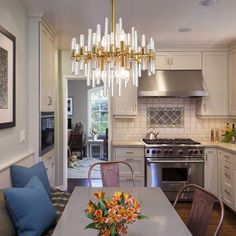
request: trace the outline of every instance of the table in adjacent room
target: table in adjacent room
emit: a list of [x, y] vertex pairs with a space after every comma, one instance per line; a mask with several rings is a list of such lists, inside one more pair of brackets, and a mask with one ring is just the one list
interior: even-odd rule
[[104, 140], [102, 139], [88, 139], [87, 141], [88, 149], [87, 147], [88, 158], [93, 158], [93, 151], [92, 153], [93, 147], [99, 147], [100, 157], [100, 159], [103, 159], [104, 157]]

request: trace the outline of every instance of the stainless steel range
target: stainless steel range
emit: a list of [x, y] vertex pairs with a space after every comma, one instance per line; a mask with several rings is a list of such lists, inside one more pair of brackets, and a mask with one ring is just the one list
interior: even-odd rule
[[[204, 147], [198, 142], [194, 141], [190, 139], [156, 139], [150, 140], [144, 139], [142, 140], [145, 144], [145, 174], [146, 172], [145, 185], [148, 187], [161, 187], [164, 192], [169, 200], [173, 201], [176, 197], [177, 193], [183, 186], [187, 184], [192, 183], [202, 186], [204, 185]], [[184, 195], [184, 199], [188, 200], [192, 199], [192, 194], [193, 193], [189, 192]]]

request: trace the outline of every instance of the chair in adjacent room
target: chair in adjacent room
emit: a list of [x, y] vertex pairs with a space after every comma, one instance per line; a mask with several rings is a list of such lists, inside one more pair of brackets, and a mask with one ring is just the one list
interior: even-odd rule
[[81, 158], [85, 156], [86, 156], [86, 140], [85, 142], [86, 138], [85, 135], [79, 131], [71, 131], [70, 136], [69, 143], [68, 145], [70, 149], [71, 153], [76, 152], [80, 152], [81, 154]]
[[135, 182], [134, 173], [132, 167], [127, 162], [121, 161], [112, 161], [110, 162], [98, 162], [90, 166], [88, 173], [89, 185], [91, 188], [92, 186], [92, 171], [94, 167], [100, 165], [101, 174], [102, 182], [102, 186], [105, 187], [120, 187], [120, 168], [122, 164], [123, 166], [123, 168], [127, 168], [130, 170], [132, 182], [132, 185], [135, 186]]
[[214, 204], [217, 202], [219, 203], [221, 212], [219, 221], [217, 227], [215, 231], [214, 236], [218, 236], [223, 222], [224, 214], [224, 206], [222, 201], [219, 197], [212, 193], [197, 185], [192, 184], [188, 184], [181, 189], [177, 195], [177, 196], [173, 205], [175, 208], [177, 203], [180, 200], [183, 195], [185, 191], [194, 191], [193, 200], [189, 217], [188, 219], [187, 226], [189, 230], [192, 234], [194, 236], [203, 236], [206, 234], [208, 226], [211, 216]]

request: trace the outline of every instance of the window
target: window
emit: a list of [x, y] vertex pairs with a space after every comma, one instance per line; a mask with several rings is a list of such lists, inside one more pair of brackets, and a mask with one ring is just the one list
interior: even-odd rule
[[106, 129], [107, 128], [108, 128], [108, 98], [103, 96], [103, 87], [97, 87], [89, 90], [88, 91], [88, 101], [89, 106], [88, 109], [88, 123], [89, 131], [94, 128], [100, 133], [105, 133]]

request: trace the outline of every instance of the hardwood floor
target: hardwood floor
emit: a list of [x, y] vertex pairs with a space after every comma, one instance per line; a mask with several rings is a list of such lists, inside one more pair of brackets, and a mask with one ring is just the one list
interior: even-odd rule
[[[220, 232], [220, 236], [235, 236], [236, 234], [236, 213], [235, 213], [227, 207], [225, 205], [225, 212], [223, 224]], [[213, 211], [212, 215], [208, 229], [207, 236], [211, 236], [214, 235], [214, 230], [216, 229], [220, 216], [220, 208], [217, 206], [216, 206]], [[191, 203], [178, 203], [177, 207], [177, 211], [185, 223], [187, 221], [189, 213], [190, 213]]]
[[[223, 224], [220, 232], [220, 236], [236, 236], [236, 213], [235, 213], [226, 206], [225, 207], [225, 212]], [[210, 236], [214, 235], [214, 230], [215, 230], [219, 220], [220, 214], [220, 207], [216, 206], [213, 211], [207, 234], [206, 236]], [[187, 221], [189, 213], [190, 213], [191, 203], [178, 203], [177, 207], [176, 209], [179, 214], [185, 223]], [[68, 179], [68, 192], [72, 192], [75, 186], [88, 186], [88, 179]]]

